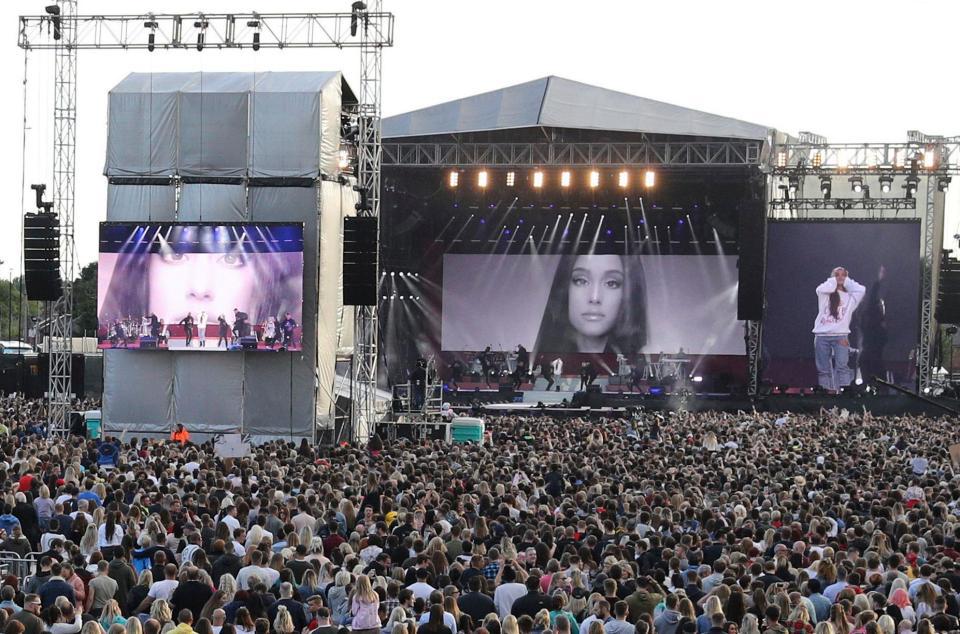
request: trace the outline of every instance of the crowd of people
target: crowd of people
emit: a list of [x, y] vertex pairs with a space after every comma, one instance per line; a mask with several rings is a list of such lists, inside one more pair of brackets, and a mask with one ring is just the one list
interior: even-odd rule
[[[636, 413], [625, 419], [494, 418], [487, 421], [488, 441], [482, 445], [371, 439], [369, 443], [330, 447], [276, 440], [259, 446], [244, 458], [218, 458], [211, 444], [131, 437], [57, 440], [42, 437], [41, 404], [14, 398], [0, 402], [0, 571], [0, 629], [6, 634], [334, 634], [347, 630], [368, 634], [921, 634], [958, 630], [960, 575], [960, 479], [948, 448], [959, 439], [955, 421], [912, 416], [886, 417], [832, 410], [815, 416], [756, 413]], [[115, 459], [102, 465], [103, 443], [115, 447]]]

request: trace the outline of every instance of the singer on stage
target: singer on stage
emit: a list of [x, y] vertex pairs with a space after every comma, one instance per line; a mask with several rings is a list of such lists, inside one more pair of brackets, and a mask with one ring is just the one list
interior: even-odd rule
[[846, 268], [836, 266], [827, 280], [816, 288], [818, 303], [818, 312], [812, 332], [815, 336], [815, 358], [819, 385], [829, 390], [837, 391], [851, 383], [853, 379], [853, 372], [848, 364], [850, 348], [849, 339], [851, 318], [865, 295], [866, 288], [849, 277]]

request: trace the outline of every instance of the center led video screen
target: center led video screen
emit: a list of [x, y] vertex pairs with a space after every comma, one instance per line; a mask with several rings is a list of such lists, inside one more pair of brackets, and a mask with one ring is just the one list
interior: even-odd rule
[[179, 351], [302, 351], [303, 255], [303, 224], [297, 223], [190, 224], [101, 222], [98, 268], [98, 346], [102, 349], [163, 349]]

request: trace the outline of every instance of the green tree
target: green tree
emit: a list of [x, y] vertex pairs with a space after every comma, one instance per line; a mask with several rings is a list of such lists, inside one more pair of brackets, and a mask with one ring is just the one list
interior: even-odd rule
[[[0, 280], [0, 339], [9, 340], [25, 339], [25, 331], [31, 327], [31, 318], [38, 317], [41, 310], [41, 303], [27, 301], [25, 294], [21, 295], [20, 290], [20, 278], [13, 278]], [[24, 333], [19, 332], [22, 318]]]
[[75, 336], [95, 336], [97, 325], [97, 262], [92, 262], [81, 269], [80, 276], [74, 281], [73, 290], [74, 294], [73, 327]]

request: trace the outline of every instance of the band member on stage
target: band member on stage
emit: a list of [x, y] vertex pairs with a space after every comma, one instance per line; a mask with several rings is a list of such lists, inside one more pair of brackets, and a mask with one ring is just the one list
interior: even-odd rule
[[122, 319], [116, 322], [114, 329], [114, 333], [113, 342], [115, 348], [123, 347], [127, 349], [128, 345], [125, 331]]
[[290, 347], [293, 343], [295, 331], [298, 326], [298, 324], [292, 316], [290, 312], [286, 312], [283, 320], [280, 325], [283, 340], [282, 347]]
[[580, 373], [581, 382], [580, 389], [582, 391], [593, 384], [599, 374], [590, 361], [586, 361], [581, 364]]
[[206, 339], [206, 330], [208, 319], [206, 311], [202, 310], [201, 311], [198, 318], [198, 332], [199, 344], [201, 348], [205, 347]]
[[518, 344], [517, 352], [516, 367], [514, 373], [513, 372], [514, 389], [519, 389], [521, 386], [528, 373], [529, 361], [529, 354], [525, 347], [521, 344]]
[[491, 347], [488, 345], [478, 356], [481, 366], [484, 383], [489, 386], [489, 379], [491, 366], [490, 365], [490, 359]]
[[549, 391], [553, 386], [555, 382], [552, 364], [546, 362], [544, 355], [540, 355], [538, 358], [541, 376], [547, 381], [547, 385], [546, 390]]
[[233, 332], [235, 341], [250, 335], [249, 317], [248, 317], [247, 313], [241, 311], [237, 308], [234, 308], [234, 319]]
[[464, 369], [464, 365], [459, 359], [455, 359], [451, 365], [451, 382], [454, 389], [459, 389], [459, 384], [463, 377]]
[[550, 352], [569, 352], [592, 353], [614, 352], [633, 354], [641, 350], [647, 340], [647, 327], [644, 274], [639, 259], [607, 254], [563, 256], [557, 269], [542, 321], [535, 349]]
[[217, 346], [218, 348], [222, 346], [226, 348], [229, 344], [230, 327], [223, 314], [218, 316], [218, 332], [219, 336]]
[[264, 343], [272, 349], [277, 340], [277, 324], [275, 319], [271, 314], [263, 324], [263, 337]]
[[169, 345], [169, 333], [168, 328], [162, 318], [158, 321], [159, 333], [157, 339], [157, 345]]
[[155, 338], [158, 339], [160, 335], [161, 328], [160, 327], [161, 320], [159, 320], [156, 314], [152, 313], [149, 315], [150, 323], [150, 335]]
[[818, 300], [818, 312], [812, 332], [815, 336], [815, 358], [819, 385], [826, 389], [836, 391], [850, 384], [853, 379], [853, 373], [848, 364], [850, 349], [849, 339], [851, 318], [865, 295], [866, 288], [850, 278], [846, 269], [842, 267], [835, 267], [827, 280], [816, 288]]
[[186, 339], [185, 346], [190, 348], [193, 337], [194, 319], [191, 313], [189, 311], [186, 317], [182, 319], [179, 323], [184, 329]]

